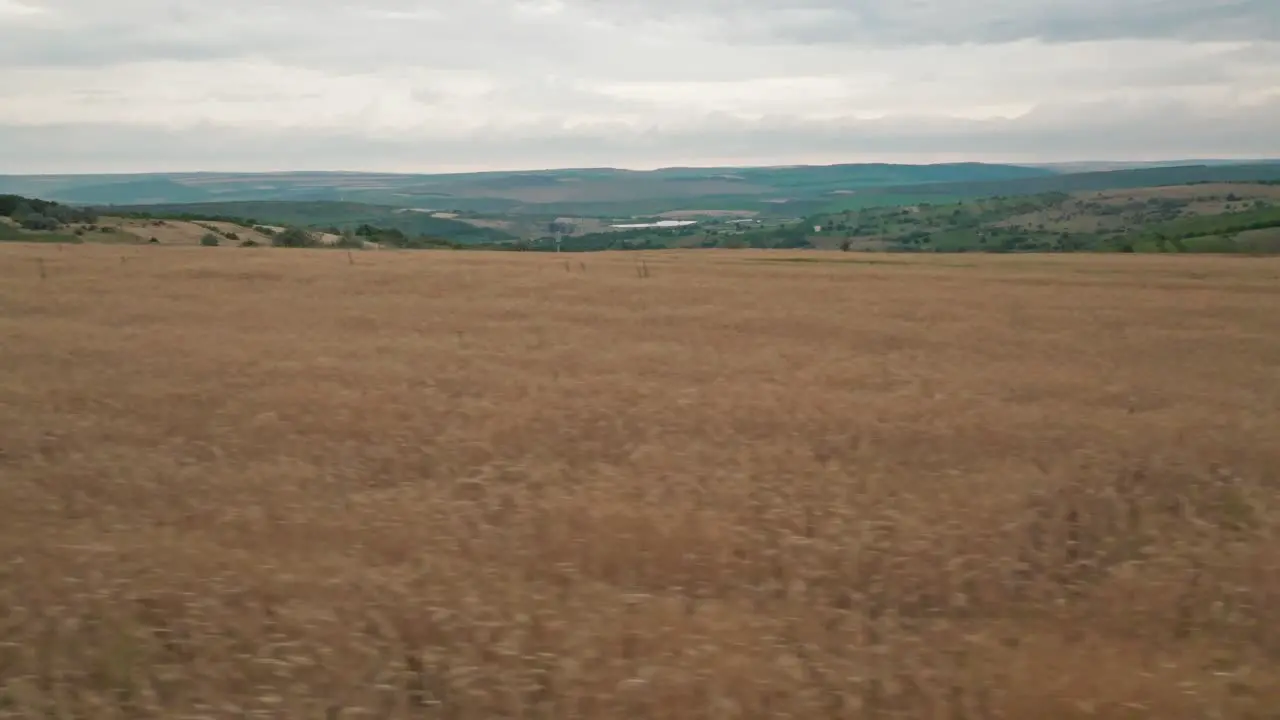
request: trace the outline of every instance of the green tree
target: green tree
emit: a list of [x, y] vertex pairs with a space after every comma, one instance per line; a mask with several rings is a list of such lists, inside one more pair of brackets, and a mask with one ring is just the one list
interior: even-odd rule
[[306, 230], [298, 227], [289, 227], [272, 237], [272, 244], [277, 247], [282, 247], [303, 248], [315, 246], [317, 242], [315, 236]]
[[57, 230], [61, 225], [56, 219], [39, 213], [27, 215], [21, 220], [21, 226], [26, 229], [40, 231], [48, 231]]

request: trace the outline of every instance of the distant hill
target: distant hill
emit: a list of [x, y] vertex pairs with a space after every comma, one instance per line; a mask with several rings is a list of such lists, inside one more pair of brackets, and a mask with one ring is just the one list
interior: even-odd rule
[[879, 191], [887, 194], [908, 192], [923, 195], [934, 194], [946, 196], [984, 197], [1030, 195], [1052, 192], [1077, 192], [1221, 182], [1253, 182], [1280, 179], [1280, 162], [1246, 165], [1206, 165], [1163, 167], [1072, 173], [1024, 179], [1017, 182], [996, 181], [992, 182], [939, 183], [926, 186], [904, 186], [884, 188]]
[[811, 216], [802, 221], [805, 228], [822, 228], [806, 237], [814, 246], [921, 252], [1050, 252], [1081, 251], [1258, 253], [1269, 254], [1280, 252], [1280, 182], [1224, 182], [1132, 187], [1112, 190], [1016, 194], [910, 207], [877, 207]]
[[1113, 161], [1084, 161], [1045, 163], [1029, 163], [1028, 166], [1053, 170], [1062, 173], [1079, 173], [1152, 168], [1247, 165], [1270, 164], [1280, 163], [1280, 159], [1255, 158], [1251, 159], [1187, 159], [1176, 160], [1119, 162]]
[[675, 212], [742, 211], [778, 219], [851, 209], [958, 201], [972, 198], [1102, 190], [1188, 183], [1280, 179], [1280, 162], [1235, 163], [1231, 161], [1205, 161], [1198, 164], [1173, 166], [1159, 163], [1121, 169], [1096, 169], [1097, 163], [1037, 167], [976, 163], [917, 165], [889, 164], [845, 164], [821, 166], [670, 168], [648, 171], [595, 168], [444, 174], [401, 174], [333, 172], [227, 173], [188, 173], [117, 175], [0, 176], [0, 191], [45, 198], [71, 204], [105, 206], [237, 204], [236, 210], [207, 209], [217, 214], [262, 213], [245, 203], [347, 203], [346, 209], [313, 205], [275, 206], [271, 211], [298, 220], [305, 209], [307, 224], [336, 224], [385, 214], [392, 208], [419, 210], [414, 227], [424, 227], [433, 211], [473, 213], [538, 222], [563, 216], [602, 218], [649, 217]]
[[1248, 165], [1228, 164], [1159, 167], [1057, 174], [1011, 181], [954, 182], [888, 186], [870, 188], [842, 197], [792, 202], [780, 207], [794, 216], [868, 208], [950, 203], [989, 197], [1014, 197], [1054, 193], [1067, 193], [1221, 182], [1260, 182], [1280, 179], [1280, 162], [1267, 161]]
[[541, 215], [572, 213], [605, 216], [648, 213], [685, 209], [769, 209], [782, 202], [820, 198], [828, 194], [881, 186], [957, 182], [990, 182], [1055, 176], [1051, 169], [977, 163], [927, 165], [853, 164], [822, 166], [723, 168], [667, 168], [648, 172], [603, 168], [423, 175], [372, 173], [193, 173], [117, 175], [0, 176], [0, 191], [43, 197], [76, 204], [119, 205], [264, 201], [343, 201], [429, 210], [456, 210]]
[[165, 177], [148, 177], [135, 180], [115, 183], [89, 184], [61, 189], [48, 195], [61, 202], [88, 205], [96, 205], [130, 203], [135, 204], [170, 202], [196, 202], [206, 200], [209, 195], [200, 188], [189, 186]]

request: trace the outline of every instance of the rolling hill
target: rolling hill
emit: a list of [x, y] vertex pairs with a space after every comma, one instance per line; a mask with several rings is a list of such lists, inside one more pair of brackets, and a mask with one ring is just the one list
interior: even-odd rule
[[[1280, 179], [1280, 162], [1207, 161], [1186, 165], [1148, 164], [1121, 168], [1114, 164], [1074, 164], [1038, 167], [976, 163], [920, 165], [882, 164], [846, 164], [822, 166], [671, 168], [649, 171], [597, 168], [446, 174], [403, 174], [344, 172], [196, 173], [105, 175], [0, 176], [0, 191], [83, 205], [119, 206], [265, 202], [310, 203], [330, 202], [418, 210], [425, 216], [438, 211], [478, 213], [490, 216], [537, 218], [568, 216], [604, 218], [648, 217], [677, 212], [736, 211], [777, 218], [806, 216], [817, 212], [978, 198], [1209, 182]], [[306, 205], [310, 225], [327, 222], [315, 219], [316, 205]], [[332, 211], [344, 221], [365, 211]]]
[[1091, 250], [1149, 252], [1280, 253], [1280, 182], [1223, 182], [1129, 188], [1100, 191], [1055, 192], [970, 199], [964, 201], [901, 207], [866, 208], [811, 216], [804, 221], [805, 227], [822, 229], [809, 235], [810, 242], [819, 247], [936, 252], [957, 251], [1015, 252]]
[[263, 201], [346, 201], [428, 210], [459, 210], [521, 214], [645, 214], [690, 208], [763, 210], [778, 203], [879, 186], [956, 182], [994, 182], [1054, 176], [1054, 170], [1007, 165], [961, 163], [938, 165], [897, 165], [875, 164], [741, 168], [671, 168], [649, 172], [605, 168], [433, 175], [404, 175], [361, 173], [214, 173], [58, 176], [0, 176], [0, 191], [79, 204], [118, 205]]
[[1016, 181], [984, 181], [933, 183], [925, 185], [903, 185], [875, 188], [857, 195], [849, 201], [832, 203], [824, 209], [835, 211], [865, 207], [917, 204], [923, 202], [941, 202], [988, 197], [1025, 196], [1049, 193], [1066, 193], [1194, 184], [1199, 183], [1256, 182], [1280, 179], [1280, 162], [1263, 162], [1244, 165], [1204, 165], [1138, 168], [1058, 174], [1024, 179]]
[[99, 213], [129, 216], [184, 219], [189, 220], [222, 220], [241, 221], [249, 225], [261, 224], [305, 227], [315, 229], [353, 230], [363, 225], [397, 230], [412, 236], [430, 236], [460, 243], [488, 243], [514, 240], [513, 236], [496, 228], [484, 227], [450, 218], [438, 217], [430, 213], [389, 206], [337, 201], [244, 201], [246, 202], [192, 203], [109, 206], [99, 207]]

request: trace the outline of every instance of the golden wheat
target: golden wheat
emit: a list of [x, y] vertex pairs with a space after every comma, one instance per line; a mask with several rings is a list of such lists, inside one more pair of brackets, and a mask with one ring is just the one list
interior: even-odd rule
[[517, 254], [300, 251], [9, 246], [0, 255], [0, 718], [698, 718], [1273, 718], [1280, 701], [1280, 374], [1280, 263], [1269, 260], [1139, 257], [918, 257], [742, 251], [563, 257]]

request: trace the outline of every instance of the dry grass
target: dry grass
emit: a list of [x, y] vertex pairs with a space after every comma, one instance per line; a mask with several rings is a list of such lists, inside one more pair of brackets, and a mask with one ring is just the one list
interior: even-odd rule
[[1048, 718], [1273, 718], [1280, 703], [1280, 444], [1280, 262], [1160, 257], [916, 258], [807, 254], [675, 252], [647, 256], [650, 278], [638, 278], [635, 255], [444, 254], [344, 252], [85, 247], [0, 247], [0, 718]]
[[[230, 232], [237, 234], [238, 241], [222, 238], [223, 245], [234, 246], [239, 241], [252, 240], [262, 245], [270, 245], [270, 238], [251, 229], [230, 223], [205, 221], [195, 222], [172, 220], [154, 220], [112, 217], [103, 217], [98, 220], [96, 226], [112, 228], [118, 238], [131, 243], [146, 243], [152, 238], [165, 245], [182, 245], [199, 246], [201, 238], [213, 231], [220, 235]], [[101, 242], [101, 236], [89, 234], [88, 239]]]

